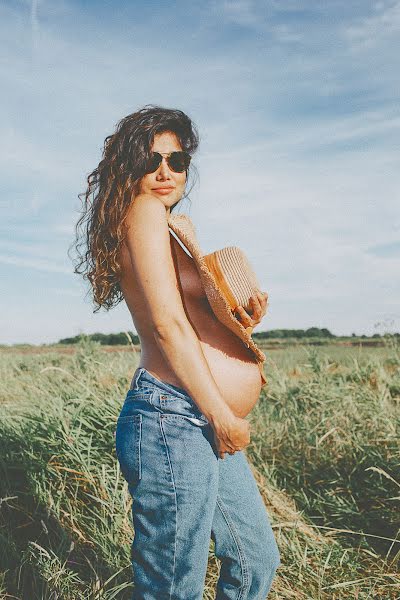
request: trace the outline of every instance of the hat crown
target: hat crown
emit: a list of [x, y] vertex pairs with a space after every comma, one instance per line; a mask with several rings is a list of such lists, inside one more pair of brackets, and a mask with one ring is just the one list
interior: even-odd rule
[[248, 312], [252, 309], [250, 298], [259, 288], [257, 278], [244, 252], [238, 246], [229, 246], [215, 251], [209, 254], [204, 256], [204, 260], [224, 293], [231, 308], [234, 309], [238, 306], [243, 306]]

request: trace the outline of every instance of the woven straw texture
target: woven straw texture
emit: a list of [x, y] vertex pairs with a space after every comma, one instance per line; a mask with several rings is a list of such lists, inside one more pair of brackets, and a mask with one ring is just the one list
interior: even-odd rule
[[251, 308], [250, 297], [259, 288], [259, 284], [247, 258], [240, 248], [234, 246], [230, 246], [216, 251], [203, 257], [210, 268], [209, 257], [214, 257], [217, 262], [218, 268], [222, 272], [225, 285], [229, 286], [229, 291], [234, 300], [234, 306], [229, 307], [234, 308], [237, 306], [243, 306], [248, 312]]

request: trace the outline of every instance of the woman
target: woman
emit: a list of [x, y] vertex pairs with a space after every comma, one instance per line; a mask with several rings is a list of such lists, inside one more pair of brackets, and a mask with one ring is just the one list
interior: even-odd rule
[[[181, 111], [152, 105], [147, 106], [119, 121], [115, 133], [106, 138], [102, 160], [88, 178], [85, 213], [79, 221], [87, 223], [86, 234], [88, 249], [84, 257], [96, 304], [110, 308], [124, 298], [130, 312], [141, 343], [141, 357], [118, 419], [116, 431], [116, 453], [133, 499], [132, 511], [135, 534], [132, 546], [132, 563], [134, 579], [134, 600], [200, 600], [203, 596], [210, 540], [214, 539], [216, 556], [222, 561], [217, 588], [217, 599], [265, 600], [281, 559], [266, 509], [243, 450], [250, 442], [249, 422], [244, 418], [256, 404], [261, 388], [260, 371], [252, 354], [239, 338], [215, 318], [193, 262], [176, 238], [169, 233], [168, 216], [186, 195], [191, 157], [198, 145], [198, 133], [190, 118]], [[265, 313], [267, 294], [258, 293], [253, 299], [252, 316], [239, 306], [236, 314], [246, 328], [257, 324]]]

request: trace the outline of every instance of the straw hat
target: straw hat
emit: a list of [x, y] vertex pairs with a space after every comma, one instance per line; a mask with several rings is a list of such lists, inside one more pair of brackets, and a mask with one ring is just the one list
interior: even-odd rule
[[255, 291], [260, 289], [256, 276], [246, 256], [240, 248], [232, 246], [221, 249], [204, 256], [198, 243], [194, 224], [186, 214], [173, 214], [168, 217], [169, 228], [174, 232], [189, 251], [195, 263], [206, 294], [211, 307], [217, 319], [239, 337], [242, 341], [253, 353], [259, 366], [263, 385], [267, 382], [263, 368], [263, 363], [267, 358], [251, 337], [251, 327], [246, 329], [234, 315], [234, 309], [238, 306], [243, 306], [246, 310], [250, 310], [250, 297]]

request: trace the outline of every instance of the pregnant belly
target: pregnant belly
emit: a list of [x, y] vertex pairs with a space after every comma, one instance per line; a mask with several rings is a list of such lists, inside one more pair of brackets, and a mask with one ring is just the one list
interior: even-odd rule
[[220, 350], [201, 340], [202, 349], [215, 381], [224, 399], [236, 416], [243, 418], [249, 414], [254, 406], [257, 402], [261, 391], [261, 381], [259, 368], [255, 362], [245, 361], [230, 355], [228, 356]]
[[[230, 346], [228, 355], [223, 349], [200, 339], [203, 353], [221, 395], [236, 416], [243, 418], [249, 414], [258, 400], [261, 390], [261, 379], [259, 367], [248, 355], [245, 347], [241, 342], [237, 348], [238, 338]], [[181, 387], [181, 383], [176, 378], [154, 341], [142, 339], [140, 366], [144, 367], [157, 378], [166, 382]]]
[[[262, 385], [260, 371], [252, 352], [248, 350], [241, 340], [215, 318], [209, 306], [206, 302], [197, 301], [192, 303], [187, 302], [186, 306], [191, 323], [196, 332], [210, 370], [223, 398], [236, 416], [243, 418], [249, 414], [258, 400]], [[150, 332], [147, 336], [141, 335], [142, 356], [140, 364], [160, 379], [181, 387], [180, 382], [178, 381], [163, 357]]]

